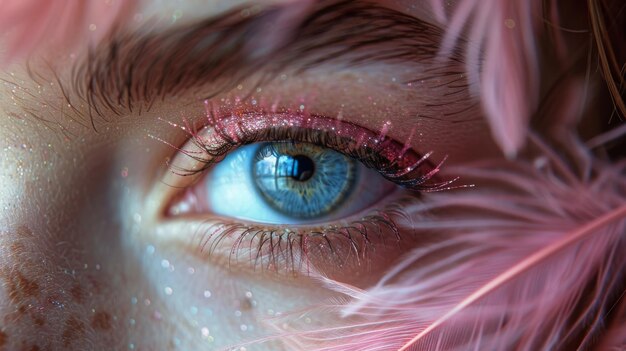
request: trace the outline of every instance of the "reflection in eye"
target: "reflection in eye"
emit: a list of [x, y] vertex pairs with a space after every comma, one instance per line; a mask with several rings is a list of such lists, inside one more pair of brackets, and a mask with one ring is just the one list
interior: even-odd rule
[[196, 211], [202, 212], [210, 211], [215, 214], [257, 222], [281, 224], [327, 221], [345, 217], [362, 211], [369, 208], [387, 194], [393, 193], [397, 187], [373, 170], [367, 168], [357, 161], [330, 149], [307, 143], [293, 142], [271, 142], [252, 144], [238, 148], [209, 170], [205, 180], [201, 181], [190, 190], [192, 197], [187, 197], [176, 205], [180, 208], [188, 208], [192, 206], [190, 198], [199, 198], [196, 204]]
[[315, 218], [330, 212], [343, 203], [353, 190], [353, 186], [357, 178], [354, 161], [336, 152], [320, 148], [310, 144], [294, 143], [272, 143], [261, 146], [255, 155], [252, 174], [259, 191], [268, 204], [272, 205], [278, 211], [297, 218]]
[[[194, 133], [190, 127], [182, 128], [190, 137], [188, 142], [177, 154], [172, 165], [173, 173], [165, 183], [188, 188], [184, 193], [174, 196], [166, 213], [175, 216], [183, 214], [208, 214], [274, 224], [307, 224], [333, 221], [361, 212], [394, 190], [403, 187], [415, 192], [435, 190], [447, 187], [452, 181], [438, 183], [431, 181], [440, 168], [429, 163], [429, 154], [421, 155], [385, 135], [378, 134], [353, 124], [317, 116], [289, 113], [272, 114], [251, 112], [242, 115], [220, 114], [219, 118], [211, 117], [210, 125]], [[189, 187], [189, 178], [197, 179], [202, 178]]]
[[[160, 237], [184, 245], [190, 252], [214, 264], [259, 266], [279, 273], [300, 272], [314, 270], [332, 276], [357, 276], [370, 268], [360, 265], [363, 258], [388, 252], [394, 257], [418, 239], [397, 229], [408, 219], [403, 208], [418, 201], [420, 192], [447, 189], [455, 179], [439, 181], [435, 178], [441, 164], [434, 164], [429, 161], [430, 152], [423, 155], [385, 133], [373, 131], [350, 122], [286, 109], [278, 112], [228, 110], [224, 108], [207, 114], [208, 120], [196, 126], [192, 123], [170, 124], [187, 134], [187, 141], [180, 147], [172, 146], [177, 150], [162, 181], [171, 187], [163, 194], [156, 190], [157, 202], [164, 205], [158, 211], [163, 219]], [[385, 267], [382, 261], [376, 261], [381, 268]]]

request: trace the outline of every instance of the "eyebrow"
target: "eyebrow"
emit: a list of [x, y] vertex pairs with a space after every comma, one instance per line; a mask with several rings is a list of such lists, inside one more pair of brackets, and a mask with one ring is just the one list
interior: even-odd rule
[[[444, 33], [440, 28], [412, 16], [365, 1], [322, 1], [317, 3], [296, 23], [289, 25], [285, 40], [269, 51], [261, 45], [274, 24], [286, 10], [284, 5], [268, 7], [252, 15], [242, 16], [246, 9], [250, 14], [252, 8], [241, 7], [209, 19], [159, 32], [140, 30], [128, 33], [120, 31], [90, 50], [86, 56], [74, 69], [72, 75], [72, 90], [89, 105], [89, 113], [93, 123], [93, 114], [102, 116], [105, 109], [119, 115], [143, 107], [148, 109], [156, 100], [179, 95], [196, 88], [212, 87], [203, 92], [207, 98], [232, 88], [240, 81], [257, 73], [262, 73], [259, 83], [272, 79], [279, 73], [289, 69], [297, 74], [322, 64], [336, 63], [340, 68], [384, 62], [401, 64], [425, 63], [427, 68], [419, 73], [421, 78], [463, 73], [458, 71], [450, 72], [450, 65], [436, 61], [439, 45]], [[462, 62], [460, 54], [454, 53], [449, 59]]]

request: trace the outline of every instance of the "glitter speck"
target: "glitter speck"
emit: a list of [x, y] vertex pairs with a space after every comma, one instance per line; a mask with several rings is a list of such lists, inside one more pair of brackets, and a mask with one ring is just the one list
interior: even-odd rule
[[235, 316], [240, 317], [242, 314], [242, 312], [238, 310], [236, 311], [235, 312]]
[[155, 247], [152, 245], [148, 245], [146, 248], [146, 253], [150, 255], [154, 254], [155, 250]]
[[131, 300], [131, 304], [136, 305], [138, 301], [139, 300], [135, 297], [132, 297]]
[[165, 294], [168, 295], [172, 295], [173, 291], [174, 290], [170, 287], [165, 287], [164, 290]]
[[198, 312], [198, 308], [194, 306], [193, 305], [190, 309], [191, 314], [196, 315]]
[[121, 171], [120, 173], [123, 178], [126, 178], [128, 175], [128, 167], [124, 167]]
[[97, 28], [95, 24], [90, 24], [89, 26], [89, 30], [93, 32], [93, 30], [94, 32]]
[[209, 336], [209, 329], [207, 327], [203, 327], [201, 330], [202, 336], [206, 338], [207, 337]]
[[128, 348], [132, 350], [136, 347], [135, 346], [133, 343], [129, 343], [128, 347], [130, 347]]
[[188, 274], [192, 275], [193, 274], [195, 273], [195, 269], [192, 267], [188, 267], [187, 270]]
[[252, 298], [252, 292], [249, 291], [245, 293], [245, 296], [248, 298]]
[[210, 298], [211, 296], [211, 292], [209, 290], [205, 290], [203, 294], [204, 297], [206, 298]]
[[130, 319], [129, 322], [130, 326], [134, 326], [136, 323], [137, 322], [133, 319]]
[[248, 326], [244, 324], [240, 325], [240, 330], [242, 331], [246, 331], [248, 330]]
[[163, 259], [161, 262], [161, 266], [164, 268], [168, 268], [170, 267], [170, 263], [167, 259]]

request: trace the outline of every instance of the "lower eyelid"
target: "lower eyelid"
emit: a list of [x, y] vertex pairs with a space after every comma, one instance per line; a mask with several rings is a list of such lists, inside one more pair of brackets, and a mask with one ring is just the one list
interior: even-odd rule
[[[326, 275], [350, 275], [356, 270], [363, 270], [362, 261], [373, 254], [379, 255], [384, 250], [396, 251], [389, 257], [398, 257], [397, 252], [413, 245], [402, 245], [404, 241], [416, 240], [398, 226], [404, 219], [401, 207], [418, 200], [415, 196], [404, 193], [399, 194], [382, 208], [371, 210], [365, 215], [357, 216], [339, 223], [330, 223], [326, 225], [305, 227], [301, 226], [267, 225], [240, 222], [218, 217], [207, 219], [207, 215], [168, 220], [159, 223], [155, 229], [158, 240], [163, 245], [175, 245], [208, 264], [224, 265], [232, 269], [256, 269], [274, 271], [280, 274], [307, 274], [314, 270], [322, 271]], [[367, 265], [381, 266], [378, 261], [369, 259]]]

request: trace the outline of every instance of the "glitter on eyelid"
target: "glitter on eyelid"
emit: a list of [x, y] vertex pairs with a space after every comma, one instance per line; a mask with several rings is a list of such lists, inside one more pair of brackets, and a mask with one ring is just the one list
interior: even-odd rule
[[170, 263], [167, 259], [163, 259], [161, 262], [161, 266], [166, 269], [170, 267]]
[[203, 294], [204, 297], [206, 298], [210, 298], [212, 294], [211, 293], [209, 290], [205, 290]]
[[165, 294], [167, 295], [171, 295], [173, 294], [173, 290], [172, 288], [168, 286], [169, 287], [165, 287], [164, 290]]

